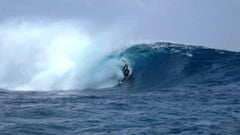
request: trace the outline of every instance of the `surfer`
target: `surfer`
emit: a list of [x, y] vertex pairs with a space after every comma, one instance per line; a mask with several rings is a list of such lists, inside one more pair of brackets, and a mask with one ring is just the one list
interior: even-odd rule
[[129, 71], [127, 62], [124, 60], [123, 60], [125, 64], [123, 68], [122, 69], [124, 77], [120, 82], [121, 83], [122, 83], [127, 79], [129, 75]]

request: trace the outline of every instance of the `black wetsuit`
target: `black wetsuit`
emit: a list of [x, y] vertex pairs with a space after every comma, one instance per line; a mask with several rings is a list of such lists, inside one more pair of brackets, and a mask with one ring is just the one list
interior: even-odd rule
[[123, 72], [124, 78], [120, 81], [122, 82], [126, 80], [129, 75], [129, 70], [127, 64], [125, 64], [122, 70]]

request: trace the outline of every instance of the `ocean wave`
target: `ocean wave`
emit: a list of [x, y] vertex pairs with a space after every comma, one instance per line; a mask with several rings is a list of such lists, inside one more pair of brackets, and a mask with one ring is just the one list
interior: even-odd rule
[[[36, 51], [37, 53], [28, 59], [29, 55], [21, 57], [14, 62], [5, 60], [3, 61], [0, 73], [1, 80], [0, 87], [4, 89], [23, 90], [58, 90], [81, 89], [85, 89], [114, 88], [118, 87], [130, 89], [159, 89], [180, 86], [184, 87], [190, 85], [212, 86], [216, 85], [237, 84], [240, 82], [240, 55], [236, 52], [214, 49], [198, 46], [186, 45], [164, 42], [159, 42], [151, 44], [140, 44], [131, 46], [123, 50], [115, 50], [107, 54], [100, 51], [93, 46], [87, 43], [85, 44], [84, 49], [78, 47], [77, 43], [74, 39], [73, 49], [68, 49], [69, 44], [60, 43], [62, 44], [59, 48], [59, 42], [55, 43], [55, 42], [43, 52]], [[122, 68], [124, 65], [123, 59], [128, 63], [130, 71], [130, 77], [121, 85], [117, 84], [123, 77]], [[77, 53], [80, 49], [79, 55], [72, 55], [71, 52]], [[29, 50], [25, 50], [21, 55], [25, 54]], [[47, 60], [39, 59], [46, 56]]]
[[238, 75], [240, 72], [240, 57], [238, 53], [224, 50], [220, 50], [214, 49], [198, 46], [185, 45], [163, 42], [152, 44], [141, 44], [133, 46], [127, 49], [119, 56], [126, 58], [129, 62], [132, 69], [132, 73], [131, 78], [123, 87], [134, 89], [155, 89], [178, 86], [185, 86], [190, 84], [199, 85], [221, 85], [225, 84], [236, 83], [240, 81], [240, 77]]

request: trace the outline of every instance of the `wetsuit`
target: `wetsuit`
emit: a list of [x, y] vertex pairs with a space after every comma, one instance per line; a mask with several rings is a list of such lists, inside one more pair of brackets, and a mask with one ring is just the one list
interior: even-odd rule
[[125, 64], [122, 70], [123, 72], [124, 78], [120, 81], [122, 82], [126, 80], [129, 75], [129, 71], [128, 66], [129, 65]]

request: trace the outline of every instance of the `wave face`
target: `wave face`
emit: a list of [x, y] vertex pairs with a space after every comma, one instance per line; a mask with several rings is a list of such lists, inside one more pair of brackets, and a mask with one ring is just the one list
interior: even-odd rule
[[222, 50], [212, 49], [201, 47], [168, 43], [157, 43], [153, 44], [146, 44], [136, 45], [129, 48], [127, 50], [120, 54], [120, 57], [124, 57], [129, 62], [131, 69], [131, 75], [129, 79], [122, 87], [134, 89], [155, 89], [179, 86], [189, 86], [193, 85], [195, 86], [199, 85], [204, 86], [225, 85], [232, 84], [237, 84], [240, 80], [240, 55], [237, 54], [239, 53]]
[[[30, 46], [24, 41], [19, 48], [13, 49], [7, 48], [7, 43], [14, 47], [18, 46], [9, 41], [4, 45], [0, 47], [6, 53], [1, 53], [0, 55], [5, 57], [0, 58], [2, 65], [0, 65], [0, 88], [18, 90], [52, 90], [85, 89], [112, 88], [118, 85], [118, 81], [123, 78], [122, 69], [124, 65], [123, 58], [128, 62], [130, 70], [130, 76], [120, 88], [145, 90], [153, 89], [157, 89], [173, 87], [196, 86], [208, 86], [238, 84], [240, 80], [240, 55], [236, 52], [206, 48], [202, 47], [161, 42], [152, 44], [140, 44], [129, 47], [124, 50], [114, 49], [109, 52], [102, 52], [106, 49], [100, 49], [94, 46], [84, 37], [79, 41], [79, 35], [74, 38], [69, 38], [65, 37], [65, 42], [61, 41], [57, 42], [62, 36], [58, 36], [45, 40], [52, 44]], [[76, 35], [74, 31], [69, 34]], [[15, 58], [15, 54], [18, 54], [18, 58]], [[36, 41], [34, 36], [33, 41]]]

